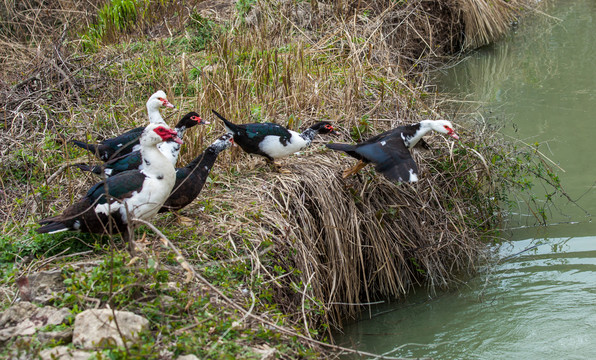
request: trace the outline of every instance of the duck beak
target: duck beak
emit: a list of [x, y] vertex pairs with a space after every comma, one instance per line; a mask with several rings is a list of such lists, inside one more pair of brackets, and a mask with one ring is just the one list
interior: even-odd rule
[[164, 99], [162, 104], [163, 104], [164, 107], [175, 109], [175, 106], [169, 102], [170, 101]]
[[454, 139], [459, 140], [459, 136], [453, 131], [449, 132], [448, 135], [449, 135], [454, 138]]
[[198, 124], [209, 125], [210, 123], [210, 121], [206, 120], [203, 119], [199, 117], [199, 119]]
[[174, 130], [170, 130], [170, 135], [171, 137], [166, 141], [173, 141], [179, 144], [183, 144], [183, 142], [181, 138], [179, 137], [178, 136], [176, 131]]
[[182, 138], [181, 140], [178, 136], [174, 136], [173, 138], [172, 136], [172, 140], [175, 142], [179, 144], [183, 144]]

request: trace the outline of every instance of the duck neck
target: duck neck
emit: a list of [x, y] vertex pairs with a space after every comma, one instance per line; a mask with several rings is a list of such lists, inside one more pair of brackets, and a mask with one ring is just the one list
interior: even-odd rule
[[147, 106], [148, 114], [148, 115], [150, 123], [155, 124], [165, 124], [165, 122], [161, 115], [159, 111], [159, 108], [151, 107]]
[[[176, 165], [181, 148], [181, 144], [171, 141], [167, 141], [169, 142], [164, 142], [159, 145], [158, 144], [158, 148], [162, 153], [174, 166]], [[187, 130], [186, 126], [182, 126], [180, 127], [176, 127], [175, 130], [179, 138], [183, 138], [184, 132]]]
[[209, 146], [204, 152], [192, 161], [186, 166], [187, 169], [192, 170], [196, 168], [203, 169], [209, 169], [213, 166], [220, 151], [213, 147], [214, 146]]
[[182, 139], [185, 131], [187, 130], [187, 127], [184, 125], [178, 127], [175, 127], [174, 131], [175, 130], [177, 132], [177, 136]]
[[406, 146], [409, 148], [413, 148], [422, 138], [422, 137], [432, 129], [423, 121], [422, 122], [406, 126], [406, 131], [402, 132], [402, 137]]
[[309, 144], [310, 144], [314, 138], [317, 133], [317, 131], [311, 128], [308, 128], [300, 134], [300, 137], [304, 139], [308, 145]]
[[149, 146], [142, 146], [141, 150], [141, 156], [143, 160], [143, 172], [149, 175], [162, 176], [164, 172], [169, 171], [174, 172], [174, 168], [172, 164], [162, 153], [158, 148], [157, 145], [153, 145]]

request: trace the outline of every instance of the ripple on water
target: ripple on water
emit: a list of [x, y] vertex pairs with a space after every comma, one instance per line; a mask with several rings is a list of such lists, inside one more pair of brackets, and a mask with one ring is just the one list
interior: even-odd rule
[[[440, 294], [430, 300], [423, 290], [409, 298], [407, 304], [378, 306], [372, 319], [365, 319], [346, 329], [341, 343], [367, 351], [403, 357], [432, 357], [436, 359], [559, 359], [563, 358], [590, 359], [596, 358], [596, 275], [596, 237], [546, 240], [531, 252], [520, 254], [478, 276], [456, 291]], [[518, 242], [502, 255], [513, 254], [532, 245], [532, 240]], [[564, 246], [553, 246], [557, 241], [560, 245], [564, 241]]]

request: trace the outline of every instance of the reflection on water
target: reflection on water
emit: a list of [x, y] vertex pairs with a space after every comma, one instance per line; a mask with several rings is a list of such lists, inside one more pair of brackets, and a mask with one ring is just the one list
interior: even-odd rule
[[[515, 209], [506, 234], [515, 240], [499, 249], [498, 257], [504, 260], [482, 271], [480, 275], [449, 292], [430, 296], [423, 288], [400, 304], [384, 304], [373, 309], [373, 316], [347, 327], [344, 335], [337, 338], [340, 344], [376, 353], [399, 357], [432, 357], [436, 359], [596, 359], [596, 226], [589, 215], [596, 213], [596, 166], [594, 157], [596, 146], [596, 0], [558, 0], [546, 11], [554, 17], [538, 17], [522, 24], [516, 32], [502, 42], [472, 54], [442, 74], [438, 91], [451, 93], [460, 100], [453, 107], [478, 104], [477, 114], [486, 121], [504, 123], [504, 134], [527, 143], [540, 142], [540, 150], [566, 172], [560, 172], [561, 180], [570, 197], [577, 200], [578, 207], [559, 197], [551, 209], [548, 227], [537, 227], [522, 206]], [[537, 186], [534, 194], [541, 196], [541, 187]]]
[[[491, 122], [505, 125], [504, 132], [513, 139], [529, 144], [540, 143], [540, 151], [554, 162], [553, 169], [558, 172], [566, 190], [572, 199], [577, 200], [577, 206], [573, 206], [566, 198], [555, 199], [556, 206], [550, 208], [549, 221], [553, 224], [564, 224], [565, 230], [557, 230], [558, 225], [548, 228], [560, 233], [565, 232], [560, 236], [583, 236], [596, 234], [596, 224], [591, 223], [591, 214], [596, 213], [596, 191], [591, 191], [596, 183], [596, 168], [592, 154], [596, 153], [596, 141], [592, 140], [596, 132], [596, 61], [596, 2], [587, 0], [580, 1], [558, 0], [549, 12], [554, 17], [537, 17], [503, 41], [474, 53], [453, 67], [442, 72], [439, 77], [439, 89], [467, 102], [478, 104], [478, 115]], [[534, 224], [532, 216], [524, 216], [524, 204], [522, 202], [510, 227]], [[523, 229], [519, 235], [515, 233], [514, 238], [527, 238], [528, 231]], [[539, 197], [545, 194], [539, 185], [534, 189]], [[567, 226], [571, 222], [576, 226]]]
[[372, 318], [367, 318], [347, 328], [342, 338], [342, 345], [355, 346], [361, 350], [398, 357], [432, 357], [436, 359], [550, 359], [572, 358], [592, 359], [596, 357], [596, 237], [553, 239], [540, 242], [530, 240], [514, 242], [501, 250], [501, 256], [509, 259], [467, 283], [461, 284], [457, 290], [430, 298], [422, 291], [408, 298], [407, 302], [398, 306], [389, 304], [376, 308]]

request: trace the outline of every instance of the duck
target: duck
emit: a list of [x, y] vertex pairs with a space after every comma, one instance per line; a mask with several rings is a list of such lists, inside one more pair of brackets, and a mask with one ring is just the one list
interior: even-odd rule
[[234, 136], [234, 142], [240, 146], [246, 153], [259, 155], [265, 157], [267, 162], [275, 164], [275, 160], [286, 157], [302, 150], [310, 145], [316, 134], [337, 134], [330, 122], [322, 121], [316, 123], [301, 133], [296, 132], [274, 123], [263, 123], [235, 124], [226, 119], [214, 110], [211, 111], [224, 122], [225, 129]]
[[369, 163], [375, 164], [375, 169], [391, 181], [402, 182], [418, 182], [418, 171], [417, 166], [409, 151], [418, 144], [428, 147], [422, 138], [426, 134], [432, 130], [448, 135], [457, 140], [459, 136], [454, 132], [452, 122], [445, 120], [424, 120], [417, 123], [398, 127], [375, 136], [355, 145], [338, 143], [330, 143], [325, 145], [331, 150], [342, 151], [359, 160], [357, 165], [343, 172], [344, 178], [357, 172]]
[[[76, 140], [72, 140], [69, 142], [76, 146], [89, 151], [103, 161], [108, 161], [113, 158], [125, 155], [131, 152], [140, 150], [139, 139], [146, 126], [141, 126], [128, 131], [121, 135], [113, 138], [107, 139], [96, 145]], [[150, 96], [146, 104], [150, 124], [166, 124], [159, 111], [161, 107], [172, 108], [176, 107], [168, 101], [164, 91], [160, 90]]]
[[[82, 170], [92, 172], [98, 175], [112, 176], [121, 172], [134, 169], [143, 170], [144, 164], [140, 151], [137, 150], [110, 160], [101, 165], [92, 166], [85, 164], [74, 164], [73, 166], [77, 167]], [[209, 124], [209, 121], [205, 121], [195, 112], [189, 112], [179, 121], [174, 130], [177, 132], [179, 138], [183, 138], [185, 131], [190, 128], [200, 124]], [[159, 149], [175, 167], [181, 148], [181, 144], [174, 142], [163, 142], [158, 145]]]
[[200, 193], [206, 181], [210, 171], [220, 153], [232, 146], [234, 142], [232, 134], [227, 133], [221, 136], [185, 167], [176, 169], [176, 181], [172, 192], [159, 211], [159, 213], [175, 211], [182, 209], [192, 202]]
[[144, 130], [140, 139], [142, 157], [148, 161], [143, 170], [130, 170], [110, 177], [96, 184], [89, 189], [86, 195], [70, 206], [59, 215], [43, 219], [38, 222], [42, 226], [36, 229], [36, 233], [45, 233], [50, 234], [67, 231], [107, 234], [119, 232], [123, 237], [128, 240], [130, 251], [134, 253], [134, 245], [129, 227], [134, 229], [131, 219], [149, 220], [156, 215], [172, 191], [176, 180], [175, 168], [156, 146], [160, 143], [166, 141], [182, 142], [175, 132], [165, 125], [159, 124], [150, 124]]

